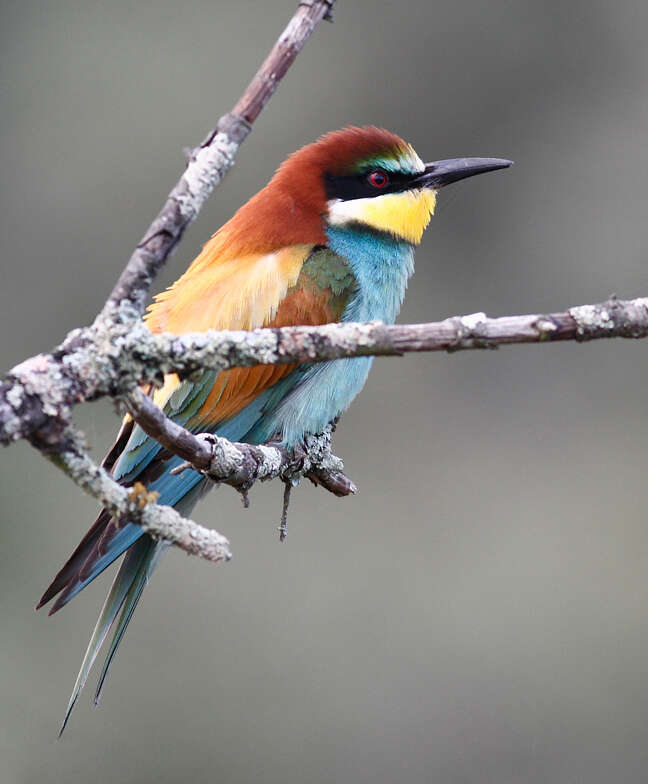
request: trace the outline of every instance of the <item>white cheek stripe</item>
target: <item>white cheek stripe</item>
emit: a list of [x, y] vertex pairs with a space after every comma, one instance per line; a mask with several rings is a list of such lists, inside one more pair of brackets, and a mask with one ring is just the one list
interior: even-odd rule
[[334, 199], [327, 202], [329, 222], [334, 225], [343, 225], [352, 221], [363, 222], [363, 217], [366, 213], [367, 206], [375, 199], [381, 197], [374, 197], [348, 200]]

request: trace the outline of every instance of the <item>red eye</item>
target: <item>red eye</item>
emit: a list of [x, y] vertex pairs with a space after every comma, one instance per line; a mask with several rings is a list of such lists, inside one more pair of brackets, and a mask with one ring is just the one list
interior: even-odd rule
[[368, 180], [371, 185], [376, 188], [383, 188], [387, 186], [389, 182], [389, 178], [384, 172], [380, 171], [374, 171], [368, 175]]

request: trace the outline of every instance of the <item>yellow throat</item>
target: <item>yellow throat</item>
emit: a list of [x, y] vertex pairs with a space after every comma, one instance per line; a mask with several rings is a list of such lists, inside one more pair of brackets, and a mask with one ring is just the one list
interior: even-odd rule
[[364, 224], [374, 229], [389, 233], [412, 244], [419, 244], [425, 229], [434, 213], [436, 201], [436, 192], [428, 187], [417, 190], [410, 190], [394, 193], [390, 193], [375, 197], [346, 200], [333, 200], [328, 203], [328, 220], [333, 225], [342, 225], [352, 223]]

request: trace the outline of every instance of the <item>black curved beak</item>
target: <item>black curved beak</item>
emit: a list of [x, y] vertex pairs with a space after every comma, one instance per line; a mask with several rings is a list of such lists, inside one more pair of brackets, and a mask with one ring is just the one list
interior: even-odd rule
[[469, 177], [509, 167], [514, 163], [510, 160], [494, 158], [455, 158], [426, 163], [424, 172], [412, 182], [412, 187], [427, 187], [436, 189]]

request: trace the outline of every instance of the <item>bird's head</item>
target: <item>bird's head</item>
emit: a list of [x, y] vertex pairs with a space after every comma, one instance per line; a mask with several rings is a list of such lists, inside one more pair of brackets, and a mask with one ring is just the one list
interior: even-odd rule
[[349, 127], [323, 135], [317, 141], [298, 150], [287, 158], [267, 185], [254, 195], [212, 239], [197, 261], [204, 264], [215, 255], [222, 259], [238, 257], [249, 253], [268, 252], [291, 245], [322, 245], [327, 243], [327, 228], [331, 226], [370, 229], [413, 244], [418, 243], [434, 211], [437, 191], [444, 186], [470, 176], [510, 166], [511, 161], [491, 158], [460, 158], [424, 164], [411, 145], [389, 131], [371, 126]]
[[424, 163], [413, 148], [398, 136], [383, 129], [367, 126], [349, 127], [324, 135], [314, 143], [297, 151], [284, 162], [269, 185], [278, 199], [289, 204], [296, 219], [302, 213], [318, 219], [321, 232], [327, 225], [365, 227], [417, 245], [434, 211], [437, 191], [446, 185], [471, 176], [511, 166], [511, 161], [493, 158], [460, 158]]

